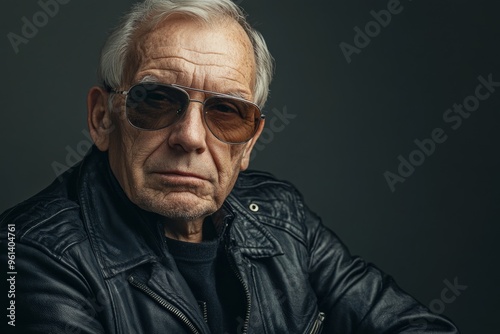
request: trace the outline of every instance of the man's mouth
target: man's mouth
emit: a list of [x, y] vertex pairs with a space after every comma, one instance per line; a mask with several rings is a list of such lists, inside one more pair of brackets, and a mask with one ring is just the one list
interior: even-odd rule
[[193, 185], [198, 185], [208, 180], [208, 178], [196, 173], [188, 172], [173, 170], [163, 171], [155, 172], [156, 175], [159, 176], [162, 181], [174, 185], [184, 185], [188, 184]]

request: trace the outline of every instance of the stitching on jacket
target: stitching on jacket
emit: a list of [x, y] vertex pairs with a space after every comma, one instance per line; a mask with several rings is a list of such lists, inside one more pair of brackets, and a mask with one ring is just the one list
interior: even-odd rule
[[21, 239], [25, 237], [29, 232], [38, 226], [52, 219], [58, 215], [64, 212], [72, 210], [78, 208], [78, 206], [74, 206], [70, 207], [64, 208], [57, 212], [51, 216], [37, 223], [32, 226], [27, 230], [26, 230], [20, 238]]

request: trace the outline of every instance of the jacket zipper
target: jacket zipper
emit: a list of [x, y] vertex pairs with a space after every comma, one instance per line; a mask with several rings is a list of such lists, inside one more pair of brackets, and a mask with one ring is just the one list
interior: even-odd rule
[[198, 301], [198, 305], [202, 313], [204, 321], [208, 324], [208, 318], [207, 303], [203, 301]]
[[325, 317], [323, 312], [320, 312], [317, 317], [311, 329], [310, 334], [318, 334], [322, 328], [323, 322]]
[[180, 320], [195, 334], [201, 334], [196, 328], [192, 322], [187, 318], [187, 316], [174, 306], [170, 304], [144, 284], [135, 280], [132, 275], [128, 280], [130, 284], [131, 284], [145, 293], [155, 300], [158, 303], [166, 309], [173, 314]]
[[245, 318], [243, 326], [242, 334], [248, 333], [247, 332], [250, 318], [251, 300], [249, 289], [247, 285], [241, 276], [237, 269], [233, 259], [229, 256], [229, 252], [228, 247], [226, 242], [226, 254], [231, 268], [242, 285], [245, 293], [246, 300], [247, 306]]

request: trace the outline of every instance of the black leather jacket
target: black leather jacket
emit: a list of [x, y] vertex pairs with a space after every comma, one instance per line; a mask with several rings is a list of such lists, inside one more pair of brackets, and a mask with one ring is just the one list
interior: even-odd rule
[[[154, 216], [139, 209], [126, 198], [109, 171], [107, 155], [94, 149], [81, 164], [39, 194], [1, 215], [1, 264], [6, 270], [7, 229], [10, 223], [15, 225], [15, 283], [16, 327], [7, 326], [8, 331], [23, 333], [210, 333], [196, 302], [163, 242], [162, 230]], [[223, 235], [231, 268], [239, 279], [245, 296], [246, 314], [239, 322], [238, 333], [455, 333], [457, 329], [447, 319], [433, 314], [399, 289], [392, 279], [373, 266], [356, 257], [352, 257], [342, 243], [304, 204], [300, 195], [291, 185], [260, 172], [246, 172], [241, 174], [234, 189], [217, 216], [219, 230]], [[2, 328], [8, 323], [3, 315]], [[2, 285], [2, 294], [10, 288]]]

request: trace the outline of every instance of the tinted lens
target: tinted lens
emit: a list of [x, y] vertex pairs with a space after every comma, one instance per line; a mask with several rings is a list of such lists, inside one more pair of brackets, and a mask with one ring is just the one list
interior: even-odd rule
[[204, 109], [206, 122], [210, 130], [219, 140], [230, 143], [242, 143], [247, 141], [253, 137], [258, 127], [260, 120], [260, 111], [258, 107], [251, 103], [235, 98], [214, 96], [206, 100]]
[[174, 87], [152, 84], [139, 84], [131, 87], [127, 95], [126, 107], [127, 117], [130, 123], [137, 128], [148, 130], [155, 130], [167, 127], [175, 122], [182, 114], [188, 100], [187, 94], [183, 91]]

